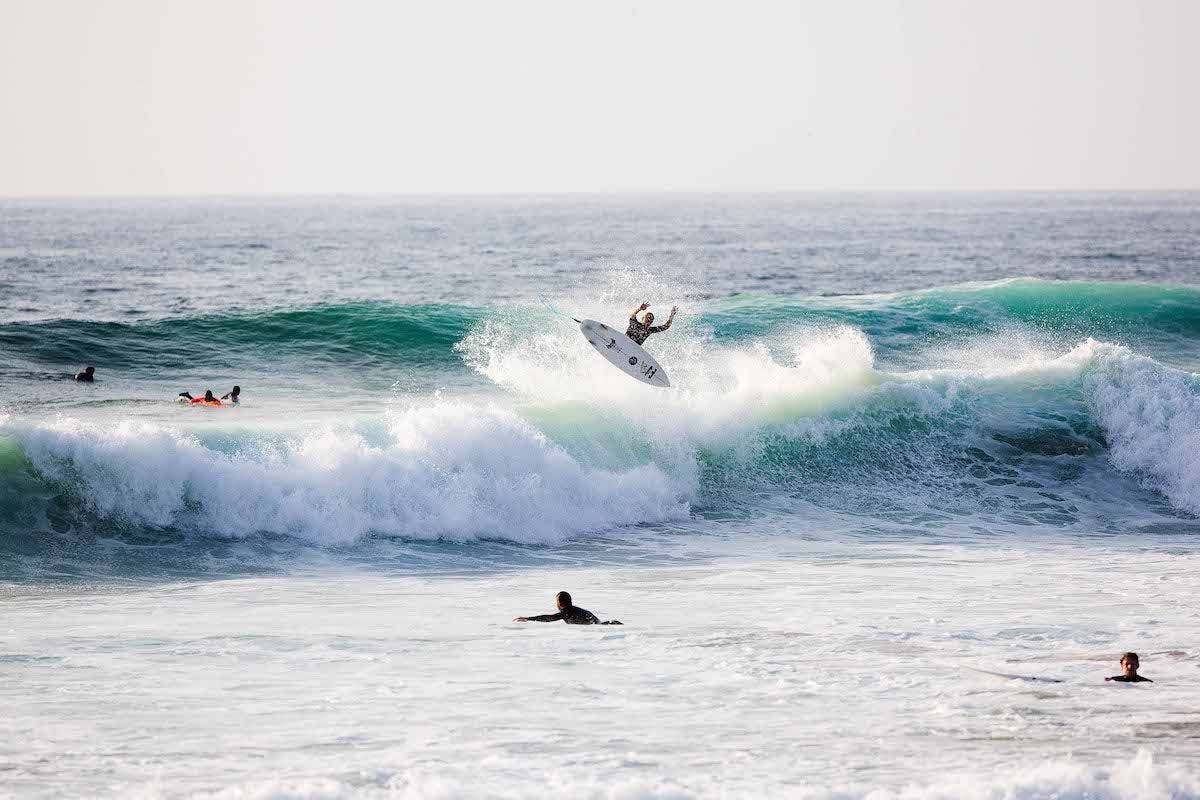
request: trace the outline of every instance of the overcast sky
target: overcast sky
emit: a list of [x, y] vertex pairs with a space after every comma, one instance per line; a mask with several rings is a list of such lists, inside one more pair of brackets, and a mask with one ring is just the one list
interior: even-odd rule
[[300, 2], [280, 0], [0, 0], [0, 195], [384, 192], [388, 193], [723, 190], [1200, 188], [1200, 1], [1196, 0], [937, 0], [838, 2], [481, 2]]

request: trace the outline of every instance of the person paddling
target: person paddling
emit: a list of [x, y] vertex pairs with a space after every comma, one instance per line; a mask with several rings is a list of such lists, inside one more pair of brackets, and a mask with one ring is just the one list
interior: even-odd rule
[[547, 614], [527, 617], [523, 616], [514, 618], [513, 622], [551, 622], [560, 620], [570, 624], [581, 624], [622, 625], [620, 621], [614, 620], [601, 622], [592, 612], [574, 605], [570, 593], [561, 590], [556, 596], [556, 605], [559, 610], [557, 614]]
[[643, 344], [651, 334], [663, 332], [670, 328], [678, 307], [673, 307], [666, 322], [660, 326], [653, 326], [654, 318], [653, 313], [648, 312], [644, 315], [643, 320], [639, 321], [637, 315], [649, 308], [649, 303], [643, 303], [629, 314], [629, 324], [625, 335], [639, 345]]
[[192, 405], [220, 406], [224, 405], [214, 395], [211, 389], [206, 391], [203, 398], [194, 398], [189, 392], [180, 392], [178, 397], [188, 400]]

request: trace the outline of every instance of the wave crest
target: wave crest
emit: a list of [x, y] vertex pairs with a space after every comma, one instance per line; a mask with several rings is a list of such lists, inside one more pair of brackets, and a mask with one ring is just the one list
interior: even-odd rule
[[323, 545], [347, 544], [372, 533], [419, 539], [467, 540], [493, 538], [528, 543], [554, 543], [579, 533], [635, 523], [686, 517], [688, 488], [650, 464], [619, 471], [585, 467], [509, 411], [448, 402], [399, 412], [392, 417], [382, 442], [373, 443], [360, 433], [329, 428], [289, 441], [257, 440], [224, 450], [190, 435], [151, 424], [94, 425], [68, 419], [13, 432], [33, 468], [46, 480], [54, 482], [91, 514], [156, 528], [173, 528], [230, 537], [267, 533], [295, 536]]

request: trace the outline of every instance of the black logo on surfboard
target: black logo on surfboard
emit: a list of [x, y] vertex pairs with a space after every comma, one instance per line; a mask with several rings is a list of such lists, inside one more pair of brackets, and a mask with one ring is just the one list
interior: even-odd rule
[[631, 366], [635, 366], [637, 364], [638, 360], [636, 356], [631, 356], [628, 361], [628, 362]]

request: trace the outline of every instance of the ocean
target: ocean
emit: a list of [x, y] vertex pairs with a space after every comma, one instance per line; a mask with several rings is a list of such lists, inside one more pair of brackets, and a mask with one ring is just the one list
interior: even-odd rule
[[[0, 796], [283, 798], [393, 797], [1177, 799], [1200, 796], [1200, 193], [193, 198], [0, 200]], [[677, 304], [675, 325], [646, 342], [673, 383], [663, 390], [632, 381], [593, 352], [567, 315], [620, 325], [642, 300], [661, 319]], [[515, 616], [550, 613], [558, 590], [621, 628], [511, 622]], [[225, 394], [236, 383], [243, 402], [220, 410], [179, 404], [178, 392]], [[1154, 684], [1106, 684], [1130, 649]], [[95, 384], [70, 380], [85, 365], [96, 366]]]

